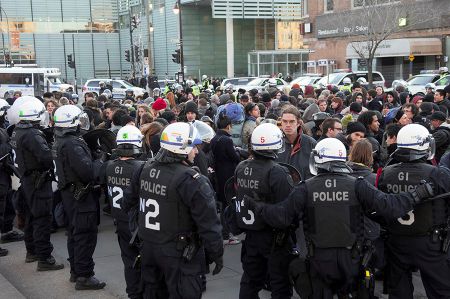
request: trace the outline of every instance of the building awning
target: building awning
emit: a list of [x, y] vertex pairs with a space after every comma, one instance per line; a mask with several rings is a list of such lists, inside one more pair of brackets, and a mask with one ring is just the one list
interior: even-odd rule
[[[413, 38], [409, 39], [396, 39], [386, 40], [381, 43], [380, 44], [375, 53], [375, 57], [391, 57], [408, 56], [411, 54], [419, 56], [442, 55], [442, 41], [438, 38]], [[367, 42], [352, 42], [347, 45], [346, 54], [346, 58], [350, 59], [355, 58], [360, 58], [355, 48], [359, 51], [367, 51]]]

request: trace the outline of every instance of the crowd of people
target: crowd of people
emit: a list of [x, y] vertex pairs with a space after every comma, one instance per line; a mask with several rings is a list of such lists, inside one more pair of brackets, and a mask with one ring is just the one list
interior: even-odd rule
[[[240, 298], [257, 298], [263, 288], [272, 291], [272, 298], [289, 298], [293, 295], [292, 286], [302, 298], [332, 298], [335, 293], [341, 298], [373, 298], [375, 279], [385, 280], [384, 290], [392, 298], [413, 298], [411, 272], [419, 270], [428, 298], [450, 298], [450, 260], [448, 252], [450, 224], [449, 188], [450, 170], [450, 86], [436, 90], [430, 88], [423, 94], [412, 95], [401, 85], [390, 91], [355, 82], [348, 88], [306, 86], [303, 91], [297, 84], [281, 90], [269, 83], [263, 90], [235, 90], [232, 85], [212, 86], [207, 76], [202, 76], [202, 84], [176, 84], [137, 95], [128, 89], [124, 99], [115, 99], [106, 86], [99, 95], [87, 91], [80, 99], [76, 94], [46, 93], [40, 98], [13, 93], [10, 98], [0, 101], [0, 218], [2, 242], [24, 241], [27, 251], [25, 262], [38, 262], [37, 271], [61, 270], [65, 267], [52, 256], [51, 232], [61, 227], [66, 227], [71, 280], [77, 290], [102, 289], [107, 284], [95, 278], [93, 255], [96, 245], [100, 210], [114, 218], [123, 262], [127, 293], [130, 298], [201, 298], [210, 264], [215, 264], [213, 276], [222, 270], [224, 246], [242, 244]], [[11, 177], [20, 177], [20, 187], [13, 191]], [[11, 226], [15, 217], [22, 233]], [[0, 249], [0, 256], [8, 255], [7, 249]]]

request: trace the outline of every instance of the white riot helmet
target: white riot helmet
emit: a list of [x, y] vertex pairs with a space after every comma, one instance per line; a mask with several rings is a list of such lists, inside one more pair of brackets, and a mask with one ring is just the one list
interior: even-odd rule
[[366, 84], [367, 82], [367, 80], [363, 77], [361, 77], [357, 79], [357, 83], [358, 82], [362, 84]]
[[177, 122], [177, 123], [170, 124], [165, 128], [161, 134], [160, 143], [161, 147], [173, 153], [177, 154], [186, 155], [190, 153], [194, 146], [202, 143], [201, 139], [196, 128], [192, 124], [186, 123]]
[[350, 84], [351, 84], [351, 79], [349, 77], [345, 77], [342, 82], [345, 84], [343, 85]]
[[443, 66], [445, 67], [441, 67], [440, 66], [439, 71], [443, 73], [445, 72], [448, 72], [448, 67]]
[[202, 75], [202, 80], [206, 80], [208, 78], [207, 75]]
[[434, 91], [436, 87], [434, 83], [427, 83], [425, 86], [425, 90], [430, 89]]
[[311, 153], [310, 158], [310, 171], [313, 175], [317, 175], [319, 168], [326, 170], [329, 172], [333, 172], [350, 173], [351, 171], [347, 165], [345, 164], [347, 156], [346, 148], [343, 143], [339, 140], [335, 138], [326, 138], [317, 143], [314, 149]]
[[161, 95], [161, 91], [160, 88], [154, 88], [152, 91], [153, 97], [156, 98], [160, 96]]
[[226, 83], [225, 90], [224, 88], [225, 93], [232, 93], [234, 91], [234, 87], [233, 84], [229, 83], [227, 85]]
[[274, 78], [272, 78], [268, 80], [269, 87], [276, 87], [277, 85], [277, 80]]
[[49, 115], [45, 108], [44, 104], [38, 99], [34, 97], [30, 96], [25, 96], [20, 98], [25, 98], [22, 103], [18, 108], [18, 115], [19, 121], [34, 122], [40, 122], [41, 127], [48, 127], [49, 121]]
[[10, 107], [9, 103], [3, 99], [0, 99], [0, 117], [6, 115], [6, 112]]
[[112, 94], [111, 90], [107, 89], [105, 89], [102, 94], [103, 95], [107, 97], [108, 99], [112, 98]]
[[435, 143], [434, 139], [427, 129], [423, 126], [418, 124], [410, 124], [401, 128], [397, 136], [397, 151], [401, 149], [408, 149], [410, 161], [413, 161], [425, 157], [429, 160], [434, 159], [435, 149]]
[[64, 129], [73, 128], [77, 129], [79, 125], [81, 130], [89, 130], [90, 126], [90, 121], [88, 115], [75, 105], [65, 105], [60, 107], [55, 111], [54, 116], [54, 124], [56, 128], [60, 128]]
[[283, 151], [283, 145], [284, 145], [282, 132], [276, 125], [269, 123], [263, 123], [256, 127], [253, 132], [251, 136], [251, 146], [253, 151], [257, 154], [267, 157], [272, 158], [276, 158], [277, 154]]
[[133, 125], [126, 125], [118, 131], [116, 139], [117, 147], [114, 151], [116, 154], [122, 157], [130, 157], [136, 154], [142, 153], [143, 135], [139, 129]]
[[202, 121], [195, 120], [192, 124], [197, 130], [199, 135], [199, 138], [203, 141], [201, 142], [209, 143], [215, 135], [213, 128], [206, 123]]

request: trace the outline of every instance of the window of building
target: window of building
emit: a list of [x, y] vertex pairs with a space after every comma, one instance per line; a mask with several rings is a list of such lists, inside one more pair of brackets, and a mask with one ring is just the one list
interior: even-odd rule
[[324, 10], [325, 12], [329, 12], [333, 11], [334, 7], [334, 0], [324, 0]]
[[352, 7], [355, 8], [360, 8], [366, 5], [382, 5], [397, 2], [401, 1], [399, 0], [352, 0]]

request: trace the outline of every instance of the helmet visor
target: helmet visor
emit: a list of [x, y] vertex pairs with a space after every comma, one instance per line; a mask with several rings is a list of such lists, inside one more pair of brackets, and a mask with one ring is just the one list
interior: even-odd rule
[[435, 139], [431, 136], [433, 135], [429, 135], [428, 140], [429, 138], [429, 153], [427, 159], [427, 160], [431, 160], [435, 157], [436, 147]]
[[90, 126], [90, 121], [88, 115], [85, 113], [81, 113], [78, 117], [80, 129], [85, 130], [89, 130]]
[[318, 171], [318, 169], [315, 160], [315, 156], [317, 155], [315, 150], [314, 150], [310, 153], [309, 164], [309, 169], [311, 174], [313, 175], [317, 175]]
[[40, 126], [44, 128], [50, 127], [49, 126], [50, 120], [50, 116], [48, 112], [48, 111], [44, 110], [46, 111], [42, 111], [39, 116], [40, 120]]

